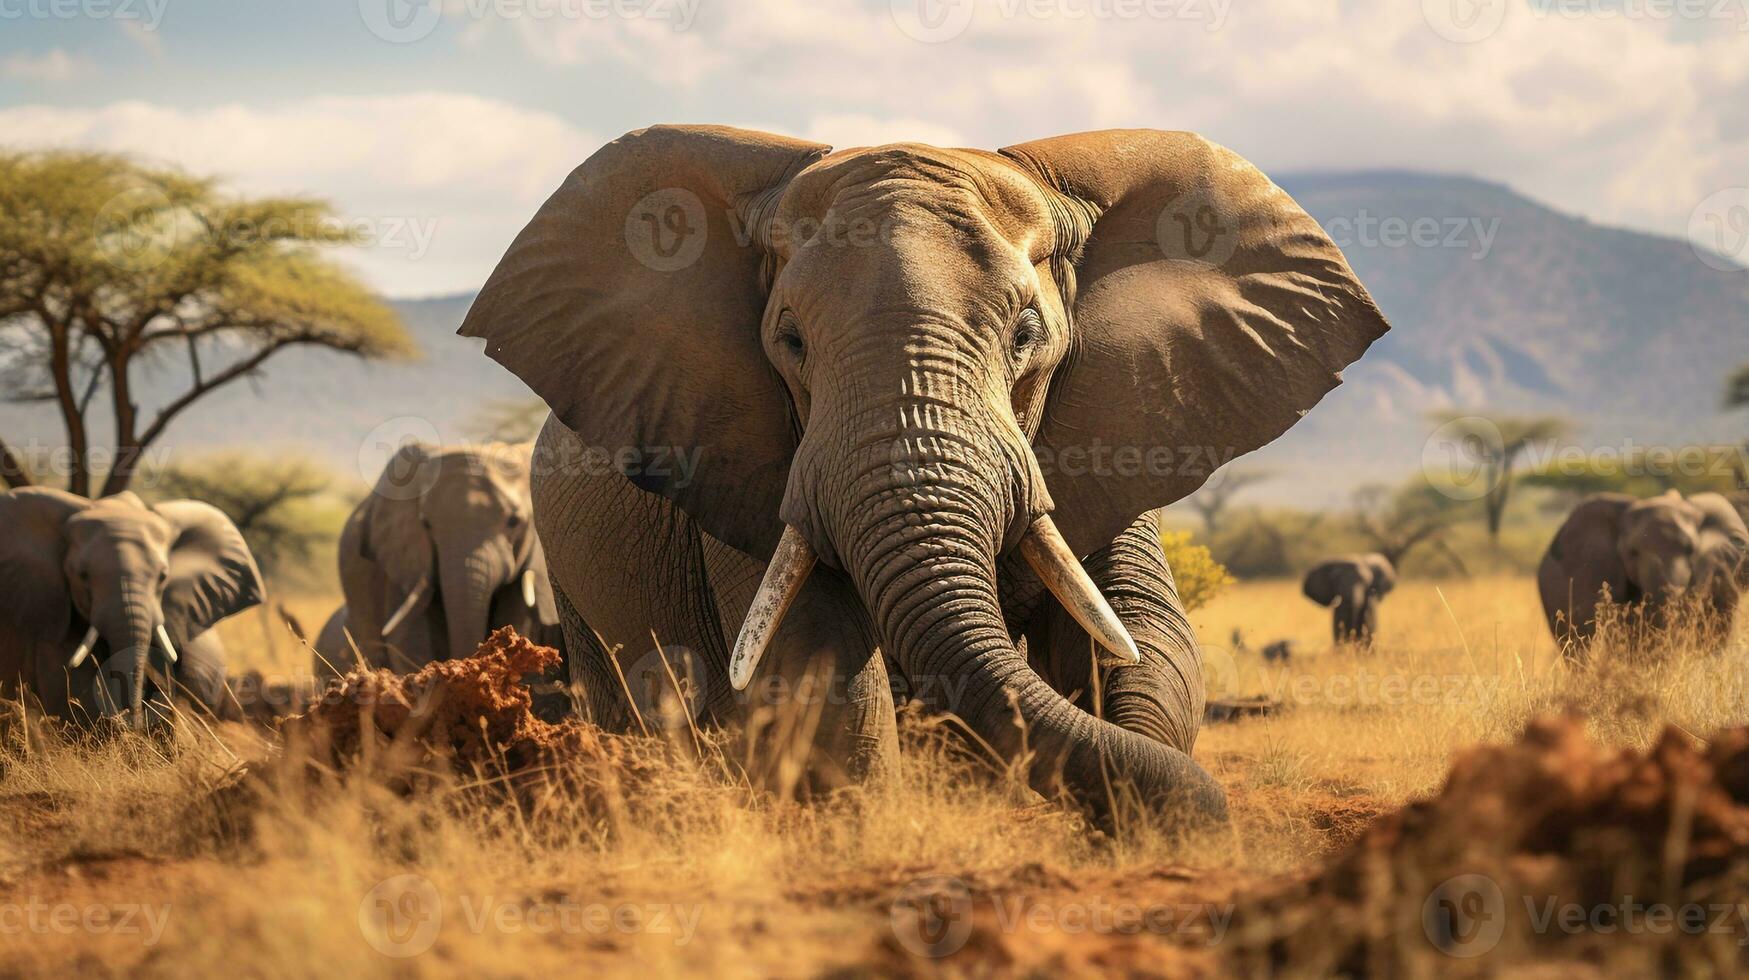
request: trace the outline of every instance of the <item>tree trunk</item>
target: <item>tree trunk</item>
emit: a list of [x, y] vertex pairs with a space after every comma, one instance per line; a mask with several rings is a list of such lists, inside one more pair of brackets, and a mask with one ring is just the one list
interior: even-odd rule
[[67, 324], [55, 321], [45, 312], [40, 314], [49, 325], [51, 340], [51, 371], [67, 437], [70, 457], [67, 484], [68, 491], [79, 496], [89, 496], [89, 449], [82, 410], [73, 389], [71, 370], [71, 353]]
[[119, 493], [127, 489], [142, 449], [137, 433], [137, 405], [132, 403], [128, 355], [116, 350], [108, 360], [111, 378], [111, 389], [115, 427], [115, 451], [101, 491], [102, 496]]

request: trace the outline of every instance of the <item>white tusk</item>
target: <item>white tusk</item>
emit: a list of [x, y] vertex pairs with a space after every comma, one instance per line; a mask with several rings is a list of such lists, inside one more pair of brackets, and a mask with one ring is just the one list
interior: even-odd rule
[[421, 579], [409, 593], [401, 604], [380, 629], [380, 633], [385, 638], [398, 627], [401, 623], [416, 607], [429, 587], [429, 576]]
[[738, 636], [729, 666], [731, 685], [737, 691], [745, 689], [785, 614], [796, 598], [817, 560], [816, 554], [801, 534], [792, 527], [786, 526]]
[[173, 664], [178, 663], [178, 654], [171, 641], [168, 632], [163, 624], [159, 624], [157, 628], [157, 638], [169, 662]]
[[1109, 663], [1132, 664], [1141, 661], [1137, 647], [1119, 618], [1098, 590], [1047, 514], [1034, 522], [1020, 544], [1020, 551], [1034, 571], [1069, 613], [1110, 656], [1101, 659]]
[[87, 632], [67, 663], [68, 669], [76, 669], [87, 659], [98, 638], [98, 629], [93, 625]]
[[524, 570], [521, 580], [523, 602], [529, 608], [534, 608], [536, 604], [536, 584], [534, 570]]

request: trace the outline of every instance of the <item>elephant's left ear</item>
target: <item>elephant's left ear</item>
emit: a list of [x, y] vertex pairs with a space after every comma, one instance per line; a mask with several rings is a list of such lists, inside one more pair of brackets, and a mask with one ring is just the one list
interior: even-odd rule
[[184, 644], [225, 618], [261, 603], [264, 591], [258, 567], [239, 530], [223, 512], [208, 504], [188, 499], [159, 503], [152, 509], [170, 524], [173, 531], [169, 575], [162, 605], [170, 632]]
[[1240, 156], [1190, 133], [1132, 130], [1088, 133], [1025, 143], [1001, 151], [1044, 185], [1062, 226], [1060, 282], [1070, 302], [1072, 348], [1054, 380], [1037, 443], [1060, 530], [1081, 555], [1110, 541], [1140, 514], [1181, 498], [1201, 486], [1217, 467], [1278, 437], [1341, 381], [1341, 373], [1389, 326], [1331, 238], [1289, 196]]

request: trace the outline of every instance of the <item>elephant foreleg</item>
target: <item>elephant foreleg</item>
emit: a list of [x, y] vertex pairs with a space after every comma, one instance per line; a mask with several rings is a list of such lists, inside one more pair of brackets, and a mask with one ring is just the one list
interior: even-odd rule
[[1200, 649], [1177, 593], [1160, 541], [1156, 515], [1144, 514], [1109, 545], [1089, 555], [1082, 563], [1138, 645], [1141, 663], [1100, 668], [1097, 687], [1093, 685], [1091, 639], [1054, 599], [1047, 601], [1043, 630], [1028, 630], [1028, 643], [1043, 647], [1032, 658], [1059, 691], [1076, 696], [1080, 706], [1118, 725], [1188, 753], [1193, 748], [1203, 715], [1205, 692]]

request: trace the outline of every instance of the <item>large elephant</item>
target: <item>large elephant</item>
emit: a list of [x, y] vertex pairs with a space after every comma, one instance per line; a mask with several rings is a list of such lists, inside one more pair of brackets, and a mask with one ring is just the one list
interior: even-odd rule
[[1333, 641], [1338, 644], [1353, 642], [1365, 646], [1371, 644], [1377, 631], [1378, 607], [1386, 595], [1395, 588], [1397, 580], [1395, 568], [1387, 556], [1375, 552], [1330, 559], [1312, 568], [1303, 579], [1303, 594], [1312, 601], [1331, 610]]
[[1118, 796], [1157, 814], [1225, 816], [1224, 791], [1190, 756], [1204, 708], [1200, 655], [1160, 547], [1153, 510], [1196, 489], [1215, 467], [1278, 436], [1321, 398], [1387, 325], [1335, 245], [1286, 194], [1234, 153], [1187, 133], [1116, 131], [1059, 137], [988, 152], [904, 144], [844, 151], [755, 131], [693, 126], [643, 129], [610, 143], [577, 168], [513, 242], [461, 328], [543, 397], [555, 413], [535, 446], [534, 510], [549, 552], [576, 683], [599, 723], [633, 725], [619, 675], [651, 659], [653, 632], [667, 651], [698, 666], [696, 714], [720, 721], [757, 714], [773, 692], [741, 693], [755, 673], [786, 682], [822, 670], [834, 679], [816, 727], [815, 775], [864, 777], [894, 762], [894, 687], [958, 718], [1047, 795], [1065, 791], [1105, 820]]
[[1729, 501], [1717, 493], [1698, 493], [1686, 499], [1673, 489], [1657, 497], [1641, 499], [1618, 493], [1596, 493], [1579, 503], [1558, 530], [1539, 567], [1538, 582], [1544, 610], [1554, 636], [1569, 653], [1585, 647], [1596, 631], [1596, 612], [1606, 585], [1611, 601], [1635, 607], [1656, 621], [1671, 599], [1684, 593], [1704, 596], [1713, 626], [1729, 626], [1742, 590], [1749, 584], [1749, 530]]
[[222, 716], [233, 713], [226, 693], [224, 648], [210, 628], [225, 618], [260, 603], [263, 589], [256, 563], [236, 526], [216, 507], [187, 499], [148, 505], [128, 491], [94, 501], [50, 488], [22, 488], [0, 494], [0, 624], [0, 685], [10, 696], [28, 688], [50, 714], [83, 720], [112, 715], [137, 728], [147, 724], [176, 698], [187, 696]]
[[432, 661], [470, 655], [493, 628], [509, 625], [535, 641], [556, 645], [559, 627], [544, 555], [530, 515], [528, 446], [437, 447], [409, 442], [391, 457], [370, 494], [354, 509], [343, 530], [337, 552], [345, 604], [323, 628], [316, 644], [316, 673], [321, 677], [354, 664], [353, 643], [369, 665], [410, 671]]

